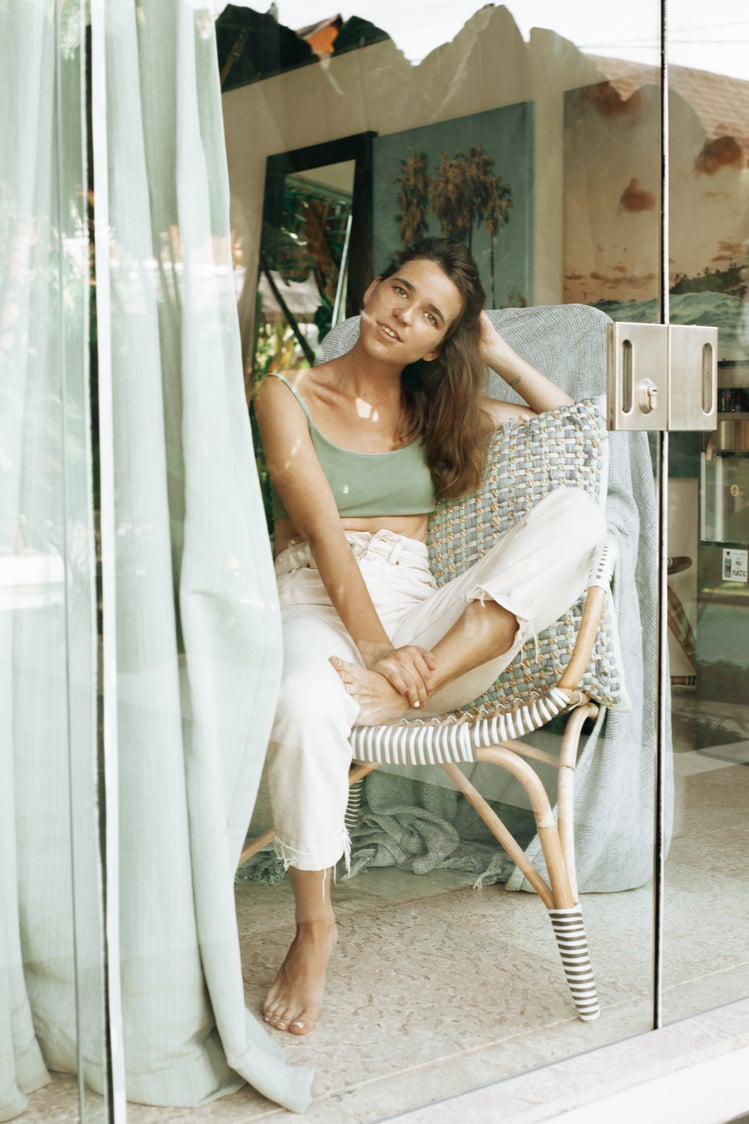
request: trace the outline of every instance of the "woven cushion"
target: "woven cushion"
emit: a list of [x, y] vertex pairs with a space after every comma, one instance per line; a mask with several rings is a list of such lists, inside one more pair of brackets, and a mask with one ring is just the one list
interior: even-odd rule
[[[587, 400], [502, 427], [493, 435], [483, 481], [479, 490], [464, 498], [440, 503], [430, 520], [428, 544], [432, 569], [439, 586], [446, 583], [484, 555], [488, 549], [548, 493], [559, 487], [581, 487], [599, 501], [602, 494], [602, 475], [605, 470], [604, 444], [606, 437], [603, 418], [593, 401]], [[584, 597], [551, 626], [538, 634], [538, 644], [527, 644], [492, 687], [470, 708], [509, 709], [537, 697], [556, 683], [570, 657], [580, 623]], [[615, 709], [628, 709], [613, 607], [609, 596], [591, 659], [580, 686], [594, 701]]]

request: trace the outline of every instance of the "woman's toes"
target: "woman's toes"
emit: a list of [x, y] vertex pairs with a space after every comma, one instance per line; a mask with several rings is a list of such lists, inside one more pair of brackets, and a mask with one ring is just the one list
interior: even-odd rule
[[308, 1034], [315, 1024], [298, 1017], [292, 1020], [291, 1016], [287, 1013], [274, 1013], [268, 1012], [264, 1014], [264, 1020], [267, 1024], [280, 1031], [287, 1031], [298, 1036]]
[[330, 657], [330, 663], [338, 674], [343, 684], [348, 692], [353, 694], [356, 687], [356, 682], [352, 670], [352, 665], [346, 663], [338, 657]]
[[267, 1004], [263, 1010], [263, 1015], [264, 1021], [278, 1029], [284, 1029], [289, 1022], [289, 1018], [283, 1009], [274, 1004]]
[[265, 1021], [276, 1029], [285, 1030], [288, 1025], [288, 1019], [280, 1015], [265, 1015]]

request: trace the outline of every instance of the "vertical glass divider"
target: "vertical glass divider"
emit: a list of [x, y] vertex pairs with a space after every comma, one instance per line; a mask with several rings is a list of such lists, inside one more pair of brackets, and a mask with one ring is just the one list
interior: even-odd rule
[[110, 249], [109, 218], [105, 0], [91, 0], [92, 141], [94, 184], [94, 246], [96, 281], [100, 495], [100, 524], [102, 587], [102, 658], [105, 837], [105, 934], [107, 947], [106, 980], [109, 1032], [112, 1118], [116, 1124], [126, 1121], [125, 1066], [120, 969], [119, 914], [119, 823], [117, 665], [114, 440], [111, 344], [111, 299], [109, 267]]
[[70, 830], [72, 919], [73, 973], [74, 984], [77, 1055], [77, 1082], [79, 1106], [85, 1103], [85, 1091], [80, 994], [79, 949], [79, 923], [78, 896], [76, 892], [76, 844], [71, 753], [70, 748], [73, 744], [73, 731], [71, 717], [71, 693], [70, 656], [73, 646], [71, 634], [70, 605], [72, 586], [70, 567], [70, 514], [68, 506], [70, 491], [66, 443], [67, 394], [69, 373], [67, 362], [64, 304], [63, 262], [64, 258], [63, 216], [65, 212], [65, 201], [63, 189], [64, 172], [62, 159], [61, 144], [64, 133], [63, 86], [61, 71], [61, 1], [57, 1], [54, 12], [54, 90], [55, 124], [53, 143], [56, 206], [57, 212], [56, 230], [58, 273], [56, 312], [60, 344], [59, 354], [61, 407], [60, 412], [61, 445], [62, 511], [61, 531], [65, 581], [64, 585], [63, 608], [66, 658], [64, 662], [68, 759], [68, 806]]
[[[665, 837], [666, 754], [667, 749], [668, 661], [667, 575], [668, 569], [668, 503], [669, 435], [667, 429], [657, 434], [657, 584], [658, 588], [656, 638], [656, 774], [655, 797], [653, 1009], [653, 1026], [655, 1030], [662, 1026], [663, 947], [664, 919]], [[660, 239], [659, 283], [660, 291], [660, 322], [667, 326], [670, 321], [669, 286], [669, 107], [668, 88], [669, 84], [667, 38], [668, 31], [667, 0], [660, 0], [660, 156], [661, 160]]]

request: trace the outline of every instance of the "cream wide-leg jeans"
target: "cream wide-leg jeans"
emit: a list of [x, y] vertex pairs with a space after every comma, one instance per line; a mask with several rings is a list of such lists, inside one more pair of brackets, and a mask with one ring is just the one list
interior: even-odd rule
[[[430, 650], [458, 619], [469, 601], [490, 599], [517, 617], [519, 625], [512, 648], [441, 688], [414, 717], [445, 713], [471, 702], [488, 689], [526, 641], [555, 621], [585, 590], [592, 554], [604, 535], [605, 521], [600, 506], [580, 489], [563, 488], [547, 496], [465, 573], [438, 589], [430, 571], [426, 545], [389, 531], [347, 533], [346, 537], [359, 564], [373, 603], [394, 647], [413, 643]], [[362, 664], [362, 658], [332, 604], [305, 542], [287, 547], [275, 561], [283, 624], [284, 658], [282, 684], [268, 752], [267, 764], [277, 852], [286, 865], [303, 870], [325, 870], [349, 852], [344, 821], [348, 795], [348, 773], [352, 755], [348, 739], [359, 708], [328, 660], [333, 655]]]

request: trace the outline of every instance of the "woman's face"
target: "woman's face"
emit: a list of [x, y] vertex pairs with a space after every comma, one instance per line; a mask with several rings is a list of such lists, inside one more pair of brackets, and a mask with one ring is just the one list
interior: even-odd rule
[[363, 342], [376, 349], [377, 356], [390, 359], [402, 367], [421, 359], [428, 361], [437, 357], [444, 337], [463, 312], [463, 299], [457, 287], [436, 263], [425, 259], [415, 259], [405, 263], [392, 275], [384, 279], [378, 278], [370, 286], [365, 295], [360, 329]]

